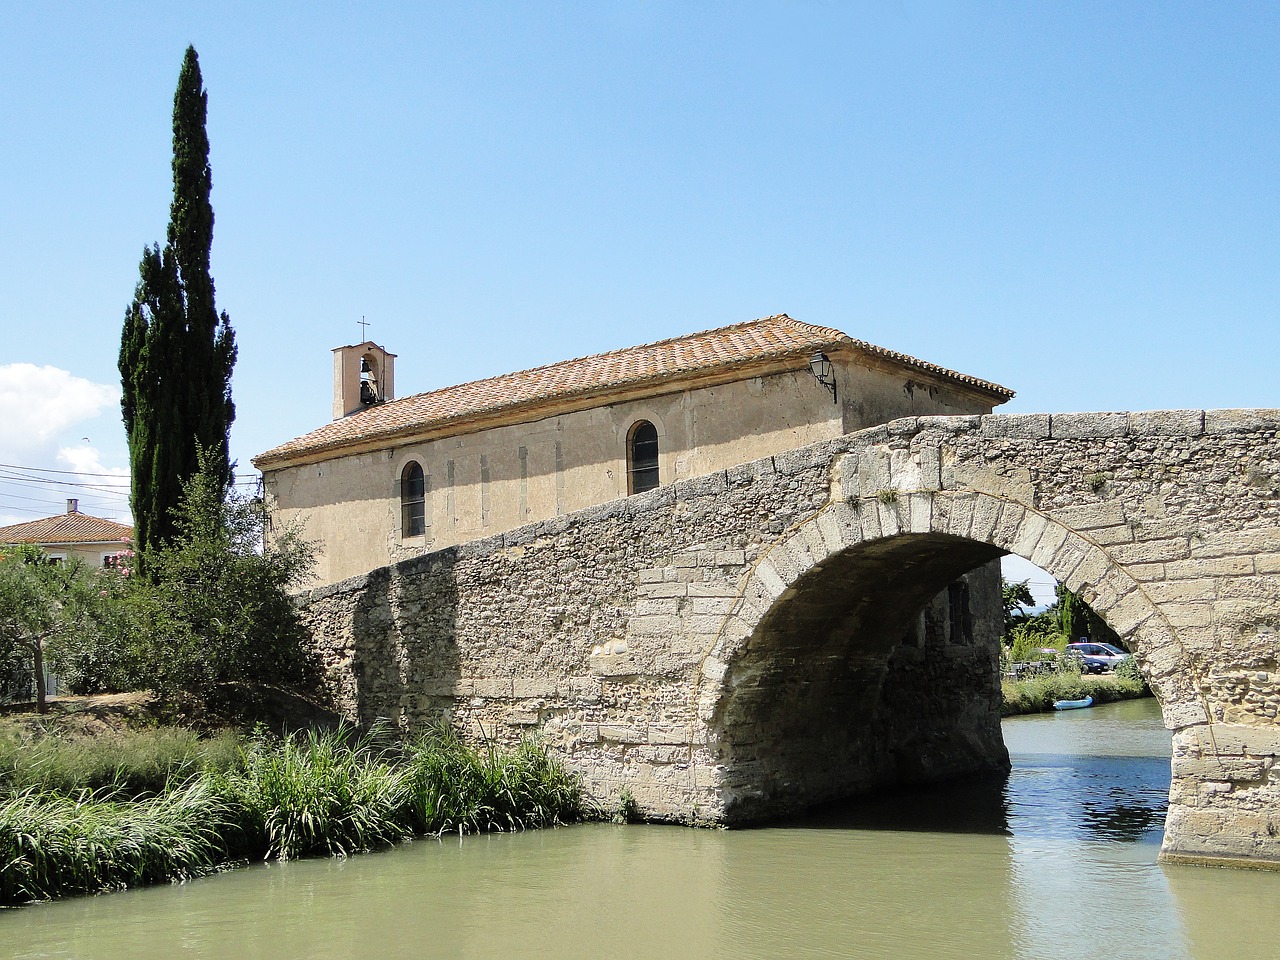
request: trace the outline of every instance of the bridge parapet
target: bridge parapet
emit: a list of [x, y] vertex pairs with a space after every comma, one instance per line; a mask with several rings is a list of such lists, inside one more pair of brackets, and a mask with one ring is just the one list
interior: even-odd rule
[[[1174, 740], [1174, 777], [1164, 850], [1166, 859], [1280, 862], [1280, 645], [1280, 411], [1266, 410], [909, 418], [399, 564], [313, 594], [307, 608], [340, 700], [352, 717], [388, 716], [408, 725], [440, 717], [508, 742], [536, 729], [576, 767], [605, 802], [626, 788], [651, 816], [709, 823], [767, 814], [909, 775], [918, 778], [999, 766], [998, 683], [991, 637], [956, 643], [901, 642], [915, 620], [943, 616], [931, 596], [1006, 551], [1028, 558], [1078, 592], [1131, 644], [1158, 697]], [[854, 773], [832, 779], [817, 767], [837, 754]], [[858, 735], [840, 728], [856, 710], [867, 722]], [[965, 581], [980, 595], [989, 585], [975, 572]], [[903, 720], [903, 703], [929, 719]]]

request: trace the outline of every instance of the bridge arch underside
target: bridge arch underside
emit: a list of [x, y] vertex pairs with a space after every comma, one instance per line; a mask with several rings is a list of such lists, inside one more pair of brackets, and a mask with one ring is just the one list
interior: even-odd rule
[[931, 782], [978, 774], [1003, 774], [1010, 768], [1000, 729], [999, 649], [1002, 615], [999, 546], [927, 531], [862, 542], [817, 563], [791, 583], [729, 659], [709, 733], [722, 781], [723, 818], [730, 825], [767, 819], [891, 785]]

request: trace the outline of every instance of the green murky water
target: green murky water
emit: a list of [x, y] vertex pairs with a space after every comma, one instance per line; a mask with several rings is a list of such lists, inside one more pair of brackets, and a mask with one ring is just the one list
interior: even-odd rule
[[855, 804], [783, 826], [733, 832], [599, 825], [523, 834], [418, 842], [393, 851], [350, 859], [258, 866], [180, 886], [140, 890], [0, 912], [0, 956], [97, 960], [167, 958], [525, 958], [976, 958], [1231, 958], [1280, 956], [1280, 874], [1156, 865], [1168, 782], [1169, 739], [1150, 700], [1005, 722], [1016, 769], [1006, 784], [957, 786]]

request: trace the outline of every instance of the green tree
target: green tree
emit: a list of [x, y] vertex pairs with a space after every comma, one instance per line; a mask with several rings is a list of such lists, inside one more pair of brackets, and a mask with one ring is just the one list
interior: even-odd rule
[[186, 691], [208, 699], [229, 693], [228, 686], [265, 684], [309, 692], [317, 679], [308, 651], [308, 635], [291, 601], [290, 590], [303, 585], [312, 575], [314, 552], [293, 528], [280, 531], [263, 547], [264, 508], [259, 500], [227, 492], [215, 468], [201, 450], [201, 469], [187, 481], [175, 515], [174, 540], [151, 550], [146, 557], [149, 576], [133, 583], [137, 618], [149, 626], [139, 637], [139, 660], [147, 674], [139, 682], [165, 692]]
[[1115, 645], [1127, 649], [1113, 629], [1103, 621], [1089, 605], [1063, 584], [1058, 584], [1056, 590], [1058, 600], [1057, 607], [1060, 629], [1068, 642], [1076, 642], [1083, 639]]
[[77, 632], [91, 606], [85, 600], [94, 588], [92, 571], [75, 557], [57, 564], [35, 548], [10, 549], [0, 560], [0, 657], [8, 658], [16, 653], [28, 661], [35, 682], [38, 712], [47, 712], [46, 687], [46, 652], [61, 638]]
[[1004, 612], [1004, 631], [1007, 635], [1012, 628], [1027, 618], [1028, 614], [1024, 608], [1032, 607], [1035, 603], [1034, 597], [1030, 590], [1028, 581], [1013, 582], [1006, 580], [1002, 580], [1002, 600]]
[[130, 447], [135, 544], [144, 549], [171, 541], [177, 532], [172, 517], [185, 481], [198, 471], [197, 448], [205, 449], [212, 474], [225, 489], [230, 485], [229, 431], [236, 412], [231, 397], [231, 376], [238, 351], [227, 314], [217, 312], [210, 263], [214, 217], [209, 198], [211, 183], [206, 126], [207, 102], [195, 49], [188, 46], [180, 73], [173, 111], [173, 196], [165, 246], [144, 247], [134, 299], [125, 314], [118, 365], [122, 378], [122, 412]]

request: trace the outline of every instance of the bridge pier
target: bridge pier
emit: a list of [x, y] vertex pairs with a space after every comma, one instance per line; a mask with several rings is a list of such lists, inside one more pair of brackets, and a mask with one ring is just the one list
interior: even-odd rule
[[990, 632], [977, 627], [989, 609], [992, 562], [1006, 552], [1026, 557], [1075, 590], [1128, 642], [1159, 700], [1175, 747], [1163, 859], [1263, 866], [1280, 864], [1280, 642], [1280, 415], [1275, 411], [1164, 411], [1149, 413], [920, 418], [904, 420], [411, 560], [312, 593], [304, 607], [338, 702], [356, 720], [387, 717], [406, 727], [445, 717], [466, 734], [511, 743], [535, 733], [582, 775], [590, 791], [606, 807], [628, 792], [648, 816], [694, 823], [742, 822], [882, 784], [999, 768], [1008, 761], [998, 741], [998, 675]]

